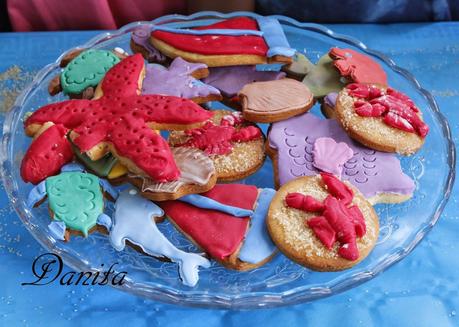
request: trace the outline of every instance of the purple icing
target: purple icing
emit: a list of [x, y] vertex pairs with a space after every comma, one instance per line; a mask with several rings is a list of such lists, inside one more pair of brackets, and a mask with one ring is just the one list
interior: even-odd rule
[[394, 154], [375, 151], [356, 143], [348, 136], [334, 119], [321, 119], [310, 113], [290, 118], [290, 119], [272, 124], [271, 130], [268, 137], [270, 146], [278, 151], [278, 173], [280, 185], [300, 176], [314, 175], [319, 172], [313, 165], [313, 146], [316, 138], [327, 137], [333, 138], [337, 142], [345, 142], [355, 154], [344, 165], [341, 178], [349, 181], [354, 185], [368, 198], [372, 197], [381, 193], [389, 193], [407, 195], [411, 194], [415, 188], [414, 182], [402, 172], [400, 162]]
[[190, 63], [179, 57], [177, 57], [172, 62], [169, 68], [163, 66], [158, 64], [148, 64], [146, 67], [146, 73], [142, 87], [142, 94], [158, 94], [174, 96], [190, 99], [200, 97], [206, 97], [210, 95], [220, 95], [219, 90], [212, 86], [205, 84], [191, 76], [194, 71], [207, 68], [206, 64], [198, 63]]
[[204, 82], [213, 86], [220, 90], [223, 95], [228, 98], [234, 97], [242, 88], [246, 84], [258, 81], [265, 81], [276, 80], [285, 77], [286, 73], [275, 71], [257, 71], [255, 66], [229, 66], [225, 67], [214, 67], [209, 69], [210, 75], [203, 80]]
[[313, 147], [313, 166], [318, 169], [322, 171], [331, 173], [340, 177], [343, 169], [344, 164], [353, 157], [353, 151], [346, 143], [342, 142], [337, 143], [334, 139], [327, 137], [323, 137], [315, 139]]
[[150, 37], [151, 30], [151, 26], [147, 25], [143, 25], [136, 28], [132, 33], [131, 38], [136, 44], [140, 45], [148, 51], [148, 58], [145, 58], [149, 61], [154, 62], [164, 63], [166, 61], [166, 57], [155, 48], [149, 41]]
[[338, 97], [338, 93], [336, 92], [330, 92], [332, 93], [328, 93], [324, 98], [324, 103], [330, 107], [333, 108], [335, 107], [337, 98]]

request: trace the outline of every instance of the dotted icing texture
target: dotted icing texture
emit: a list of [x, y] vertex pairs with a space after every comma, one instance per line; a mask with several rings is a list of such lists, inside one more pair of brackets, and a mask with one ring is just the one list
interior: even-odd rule
[[80, 54], [65, 67], [61, 75], [61, 85], [65, 94], [81, 94], [86, 88], [97, 86], [108, 70], [120, 61], [118, 57], [110, 51], [104, 50], [87, 50]]
[[58, 175], [46, 179], [46, 189], [49, 201], [50, 210], [54, 213], [54, 220], [63, 221], [68, 228], [82, 232], [86, 237], [90, 229], [96, 225], [97, 218], [103, 211], [103, 197], [99, 183], [99, 178], [94, 175], [80, 172], [65, 172]]

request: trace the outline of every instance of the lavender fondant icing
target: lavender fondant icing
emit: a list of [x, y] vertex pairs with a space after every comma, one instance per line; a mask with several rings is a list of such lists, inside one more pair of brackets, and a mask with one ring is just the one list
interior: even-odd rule
[[353, 156], [344, 163], [341, 176], [343, 180], [348, 180], [354, 185], [368, 198], [384, 193], [407, 195], [412, 194], [415, 188], [413, 180], [402, 172], [400, 162], [394, 154], [375, 151], [358, 144], [348, 136], [334, 119], [321, 119], [311, 113], [307, 113], [302, 115], [293, 117], [287, 120], [274, 123], [268, 137], [270, 147], [278, 150], [278, 175], [280, 186], [291, 180], [301, 176], [315, 175], [320, 171], [314, 167], [313, 147], [316, 139], [326, 137], [334, 139], [337, 143], [342, 142], [346, 143], [353, 151]]

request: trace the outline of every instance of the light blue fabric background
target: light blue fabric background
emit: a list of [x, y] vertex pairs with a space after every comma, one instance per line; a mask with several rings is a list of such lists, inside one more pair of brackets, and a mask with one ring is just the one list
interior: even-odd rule
[[[22, 287], [19, 283], [32, 280], [31, 265], [33, 259], [44, 251], [26, 230], [10, 207], [4, 191], [0, 189], [0, 326], [115, 326], [121, 324], [143, 326], [167, 325], [180, 327], [203, 325], [210, 326], [222, 324], [229, 326], [372, 326], [459, 326], [459, 244], [459, 206], [457, 202], [458, 189], [456, 185], [451, 199], [438, 223], [430, 233], [408, 257], [371, 281], [344, 293], [311, 303], [268, 310], [242, 311], [210, 310], [186, 308], [153, 302], [132, 296], [107, 287], [44, 286], [40, 287]], [[408, 69], [416, 76], [423, 86], [432, 92], [450, 123], [456, 141], [459, 133], [459, 23], [437, 23], [431, 24], [365, 25], [333, 25], [329, 27], [338, 32], [351, 35], [361, 40], [370, 47], [388, 54], [399, 65]], [[0, 34], [0, 73], [17, 64], [24, 71], [35, 71], [53, 60], [63, 51], [86, 41], [98, 32], [61, 32], [57, 33], [38, 33]], [[19, 81], [12, 82], [0, 79], [0, 102], [6, 88], [25, 82]], [[23, 77], [27, 79], [31, 75], [25, 73]]]

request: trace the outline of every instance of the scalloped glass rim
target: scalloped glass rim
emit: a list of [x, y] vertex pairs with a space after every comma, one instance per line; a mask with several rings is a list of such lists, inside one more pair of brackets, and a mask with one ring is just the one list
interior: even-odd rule
[[[366, 45], [352, 37], [336, 33], [322, 25], [309, 23], [301, 23], [293, 19], [283, 16], [276, 15], [271, 17], [276, 18], [284, 24], [319, 33], [349, 44], [358, 48], [362, 51], [372, 55], [384, 62], [393, 70], [407, 79], [427, 101], [442, 129], [442, 133], [447, 142], [448, 152], [447, 163], [450, 168], [443, 190], [445, 195], [439, 202], [433, 215], [428, 223], [424, 225], [404, 247], [396, 249], [375, 267], [370, 271], [360, 271], [344, 281], [337, 278], [326, 287], [297, 287], [281, 293], [269, 292], [255, 292], [237, 295], [215, 294], [193, 291], [186, 292], [180, 291], [154, 283], [147, 285], [129, 280], [122, 286], [117, 288], [124, 291], [156, 300], [177, 304], [205, 307], [236, 308], [259, 308], [301, 303], [341, 292], [369, 280], [409, 254], [435, 224], [439, 218], [450, 196], [455, 177], [455, 170], [456, 156], [449, 125], [445, 118], [439, 110], [437, 103], [431, 94], [421, 86], [411, 73], [395, 64], [392, 60], [380, 52], [368, 49]], [[18, 126], [13, 126], [13, 121], [19, 121], [17, 116], [28, 95], [44, 78], [48, 73], [59, 65], [59, 61], [67, 53], [63, 53], [55, 62], [44, 67], [36, 76], [32, 82], [18, 97], [11, 111], [6, 115], [3, 130], [1, 153], [1, 171], [4, 185], [11, 203], [26, 227], [42, 246], [60, 255], [66, 264], [73, 269], [83, 271], [98, 271], [89, 266], [88, 262], [71, 253], [66, 252], [56, 248], [54, 239], [45, 234], [39, 232], [34, 225], [29, 222], [30, 211], [22, 207], [21, 203], [18, 199], [18, 183], [12, 178], [10, 159], [13, 155], [9, 149], [12, 133]], [[170, 15], [161, 17], [150, 22], [137, 22], [129, 24], [116, 31], [103, 33], [93, 38], [79, 47], [86, 48], [94, 46], [102, 42], [129, 32], [139, 25], [146, 23], [154, 23], [159, 24], [174, 21], [186, 21], [201, 18], [229, 18], [237, 16], [244, 16], [257, 17], [258, 15], [247, 12], [236, 12], [229, 14], [224, 14], [210, 11], [197, 13], [189, 16], [177, 15]]]

